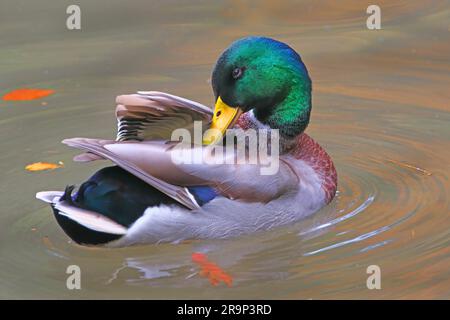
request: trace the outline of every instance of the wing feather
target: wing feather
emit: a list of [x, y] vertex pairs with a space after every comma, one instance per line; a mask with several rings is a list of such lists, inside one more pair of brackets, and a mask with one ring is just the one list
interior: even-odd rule
[[199, 103], [180, 97], [156, 91], [140, 91], [136, 94], [121, 95], [116, 98], [117, 107], [116, 110], [116, 116], [118, 123], [117, 141], [137, 140], [138, 141], [160, 139], [170, 140], [173, 130], [180, 128], [192, 129], [193, 121], [202, 121], [205, 128], [209, 125], [213, 114], [211, 109]]
[[183, 205], [190, 209], [195, 209], [200, 208], [198, 204], [186, 188], [174, 185], [157, 178], [146, 172], [131, 162], [123, 159], [118, 156], [104, 147], [104, 145], [113, 144], [116, 142], [112, 140], [89, 139], [81, 138], [73, 138], [64, 140], [63, 143], [69, 146], [87, 151], [106, 159], [110, 160], [125, 170], [169, 196]]

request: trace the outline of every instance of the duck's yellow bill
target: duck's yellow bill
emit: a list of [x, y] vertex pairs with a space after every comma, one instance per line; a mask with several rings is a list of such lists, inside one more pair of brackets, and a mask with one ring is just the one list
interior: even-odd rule
[[216, 102], [212, 122], [210, 127], [205, 133], [203, 137], [203, 144], [212, 144], [218, 142], [222, 138], [225, 133], [227, 129], [234, 125], [235, 122], [243, 112], [240, 108], [235, 108], [231, 107], [222, 101], [221, 97], [219, 96]]

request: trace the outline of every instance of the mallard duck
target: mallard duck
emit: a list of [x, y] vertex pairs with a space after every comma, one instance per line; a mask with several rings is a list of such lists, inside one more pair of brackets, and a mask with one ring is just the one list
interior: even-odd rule
[[[37, 198], [51, 204], [56, 220], [70, 238], [82, 245], [102, 245], [114, 247], [161, 242], [177, 242], [193, 239], [224, 239], [292, 223], [317, 211], [333, 199], [337, 185], [337, 176], [332, 160], [322, 147], [304, 132], [310, 120], [312, 86], [308, 72], [298, 53], [287, 44], [265, 37], [248, 37], [234, 42], [221, 54], [212, 72], [212, 84], [215, 100], [214, 112], [202, 104], [170, 94], [153, 91], [139, 91], [135, 94], [120, 95], [116, 98], [117, 108], [118, 132], [115, 140], [76, 138], [64, 140], [63, 144], [83, 150], [82, 154], [75, 157], [74, 161], [91, 161], [107, 159], [116, 165], [99, 170], [75, 191], [73, 186], [68, 186], [65, 191], [37, 192]], [[231, 128], [240, 129], [242, 133], [252, 129], [264, 129], [279, 134], [279, 166], [275, 174], [261, 175], [261, 163], [214, 163], [175, 163], [171, 157], [176, 145], [183, 143], [172, 139], [172, 132], [178, 128], [192, 129], [201, 120], [203, 131], [209, 127], [222, 133]], [[191, 153], [204, 157], [204, 144], [219, 145], [227, 139], [207, 132], [199, 143], [189, 143]]]

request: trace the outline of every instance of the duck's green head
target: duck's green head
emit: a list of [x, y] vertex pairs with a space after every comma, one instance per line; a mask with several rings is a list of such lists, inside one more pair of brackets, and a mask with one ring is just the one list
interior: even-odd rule
[[281, 42], [266, 37], [248, 37], [235, 42], [222, 53], [217, 62], [212, 75], [212, 85], [216, 100], [216, 107], [212, 127], [224, 131], [234, 123], [240, 113], [252, 111], [257, 119], [262, 123], [274, 129], [279, 129], [281, 137], [292, 138], [303, 132], [308, 124], [311, 110], [311, 81], [306, 68], [299, 55], [289, 46]]

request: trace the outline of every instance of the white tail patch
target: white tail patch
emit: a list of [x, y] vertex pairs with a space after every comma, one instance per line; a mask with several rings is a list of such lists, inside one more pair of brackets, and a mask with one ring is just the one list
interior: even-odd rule
[[59, 199], [63, 196], [64, 192], [60, 191], [44, 191], [36, 193], [36, 198], [50, 204], [54, 205], [55, 209], [57, 209], [58, 213], [92, 230], [111, 234], [124, 235], [127, 233], [128, 229], [108, 218], [95, 212], [71, 206], [65, 201], [60, 202]]
[[44, 191], [36, 193], [36, 198], [47, 203], [53, 204], [51, 203], [56, 203], [59, 199], [64, 193], [65, 192], [59, 191]]
[[75, 207], [69, 205], [64, 201], [55, 204], [55, 209], [57, 209], [61, 215], [65, 216], [74, 221], [92, 230], [112, 234], [123, 235], [127, 233], [127, 228], [121, 225], [106, 217], [95, 212]]

